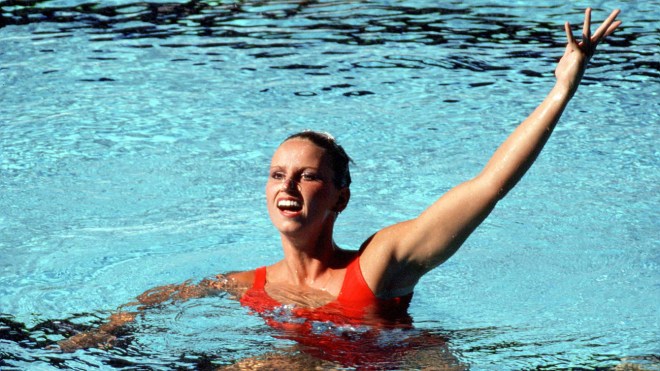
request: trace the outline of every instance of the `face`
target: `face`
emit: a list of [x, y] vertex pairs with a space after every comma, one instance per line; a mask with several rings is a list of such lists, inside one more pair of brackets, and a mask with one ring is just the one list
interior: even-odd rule
[[281, 233], [292, 234], [303, 232], [309, 233], [321, 229], [328, 224], [334, 221], [336, 211], [341, 211], [345, 205], [343, 199], [345, 191], [338, 190], [333, 182], [333, 171], [325, 154], [324, 149], [305, 139], [292, 139], [283, 143], [276, 151], [272, 158], [268, 181], [266, 187], [266, 194], [269, 214], [272, 222]]

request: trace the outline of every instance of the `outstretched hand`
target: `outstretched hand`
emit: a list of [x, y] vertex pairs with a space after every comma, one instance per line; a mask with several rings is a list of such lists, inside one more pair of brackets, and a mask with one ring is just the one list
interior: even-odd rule
[[621, 24], [621, 21], [615, 20], [620, 11], [618, 9], [611, 12], [609, 16], [592, 35], [590, 30], [591, 22], [591, 8], [587, 8], [585, 12], [585, 17], [583, 26], [582, 41], [577, 42], [574, 37], [568, 22], [565, 23], [565, 28], [567, 39], [567, 43], [565, 51], [555, 71], [557, 82], [564, 85], [568, 88], [571, 95], [576, 91], [589, 61], [595, 52], [597, 45], [609, 35], [613, 33], [617, 27]]

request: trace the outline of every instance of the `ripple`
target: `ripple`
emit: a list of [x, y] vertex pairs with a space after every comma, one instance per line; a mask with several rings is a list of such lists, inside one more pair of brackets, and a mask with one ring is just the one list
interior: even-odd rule
[[[0, 73], [4, 89], [0, 89], [0, 210], [0, 307], [15, 316], [0, 325], [0, 332], [12, 327], [16, 337], [3, 342], [3, 361], [14, 367], [195, 369], [227, 364], [292, 345], [234, 302], [218, 298], [155, 308], [128, 329], [123, 346], [110, 351], [91, 350], [69, 355], [55, 354], [39, 344], [69, 328], [69, 323], [94, 325], [111, 309], [148, 288], [226, 270], [245, 269], [278, 258], [279, 252], [263, 208], [263, 187], [269, 155], [282, 137], [305, 127], [337, 132], [356, 159], [353, 208], [342, 215], [338, 238], [350, 248], [384, 223], [413, 217], [446, 188], [472, 175], [494, 144], [545, 91], [564, 40], [563, 21], [579, 25], [580, 4], [447, 2], [261, 1], [224, 2], [220, 1], [0, 1]], [[533, 172], [455, 258], [420, 282], [413, 308], [420, 327], [451, 337], [451, 346], [476, 368], [613, 368], [622, 357], [632, 363], [653, 362], [656, 314], [648, 304], [657, 289], [657, 138], [654, 90], [659, 82], [657, 1], [624, 3], [624, 25], [592, 61], [590, 73]], [[594, 20], [606, 13], [596, 8]]]
[[[267, 6], [255, 3], [235, 4], [221, 4], [193, 1], [177, 3], [129, 3], [112, 6], [96, 3], [79, 4], [68, 6], [51, 1], [34, 1], [35, 6], [6, 6], [3, 1], [5, 25], [21, 25], [44, 22], [60, 25], [58, 31], [38, 31], [39, 39], [72, 36], [66, 32], [73, 30], [84, 30], [98, 41], [117, 39], [131, 40], [160, 39], [163, 47], [211, 47], [228, 46], [241, 49], [264, 48], [299, 48], [311, 43], [333, 43], [365, 46], [384, 43], [449, 44], [449, 48], [461, 50], [475, 44], [482, 50], [496, 48], [500, 45], [555, 45], [561, 33], [561, 15], [555, 15], [557, 22], [522, 18], [530, 14], [522, 12], [526, 7], [501, 6], [502, 12], [494, 12], [490, 6], [446, 8], [420, 5], [416, 7], [395, 5], [366, 7], [348, 2], [312, 3], [274, 2]], [[627, 32], [625, 28], [606, 41], [611, 46], [628, 47], [634, 44], [658, 45], [657, 29], [645, 29], [641, 32]], [[630, 61], [622, 65], [641, 75], [657, 79], [657, 61]], [[279, 58], [289, 56], [289, 52], [277, 53], [270, 51], [253, 54], [254, 58]], [[165, 40], [178, 38], [191, 34], [190, 43], [173, 43]], [[289, 64], [278, 68], [326, 68], [322, 66]], [[459, 61], [454, 62], [477, 71], [483, 71], [485, 67]], [[609, 65], [621, 65], [622, 61], [605, 56]], [[515, 57], [532, 58], [535, 54], [522, 51]], [[203, 40], [210, 38], [218, 40], [210, 43]]]

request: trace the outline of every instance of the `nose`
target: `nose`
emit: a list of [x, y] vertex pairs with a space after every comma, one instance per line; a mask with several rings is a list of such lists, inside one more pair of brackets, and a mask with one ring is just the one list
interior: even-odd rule
[[292, 178], [287, 178], [283, 180], [281, 184], [281, 189], [284, 190], [292, 190], [296, 189], [296, 183], [294, 179]]

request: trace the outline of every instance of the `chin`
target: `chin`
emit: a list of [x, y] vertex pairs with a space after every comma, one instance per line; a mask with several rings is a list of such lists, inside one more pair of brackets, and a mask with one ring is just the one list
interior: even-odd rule
[[278, 220], [276, 221], [271, 218], [271, 222], [280, 233], [285, 235], [290, 234], [294, 234], [302, 232], [304, 228], [301, 223], [290, 220]]

